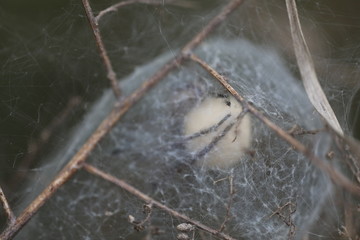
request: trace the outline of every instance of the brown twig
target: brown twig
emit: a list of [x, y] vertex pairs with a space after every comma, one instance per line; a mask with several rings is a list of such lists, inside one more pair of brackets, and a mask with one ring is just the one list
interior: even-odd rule
[[150, 219], [152, 211], [152, 207], [153, 205], [151, 201], [149, 204], [145, 204], [143, 207], [144, 209], [143, 213], [147, 215], [146, 216], [141, 222], [136, 221], [134, 217], [131, 215], [128, 216], [128, 221], [132, 224], [134, 225], [134, 229], [137, 231], [143, 231], [145, 228], [145, 223], [147, 223]]
[[11, 239], [21, 228], [38, 210], [56, 191], [60, 187], [77, 172], [97, 144], [111, 129], [128, 110], [135, 103], [153, 86], [158, 82], [176, 66], [177, 66], [182, 58], [176, 58], [162, 68], [131, 95], [123, 101], [117, 105], [103, 121], [96, 130], [84, 144], [81, 148], [55, 178], [22, 213], [17, 219], [15, 223], [7, 228], [5, 230], [0, 236], [0, 239]]
[[112, 64], [105, 48], [100, 32], [97, 19], [94, 16], [91, 7], [88, 0], [82, 0], [83, 5], [89, 22], [93, 32], [99, 52], [100, 56], [102, 59], [104, 64], [107, 71], [107, 77], [110, 81], [114, 94], [117, 98], [120, 98], [121, 92], [121, 91], [117, 83], [117, 77], [115, 72], [113, 69]]
[[[0, 240], [5, 240], [13, 238], [18, 231], [24, 226], [39, 209], [62, 185], [78, 171], [96, 145], [111, 129], [128, 110], [145, 95], [145, 93], [162, 79], [173, 69], [181, 63], [185, 59], [184, 52], [188, 53], [190, 51], [200, 43], [203, 39], [209, 35], [212, 30], [217, 26], [234, 10], [244, 1], [242, 0], [233, 0], [216, 16], [210, 21], [208, 25], [187, 44], [182, 52], [178, 56], [171, 60], [160, 69], [150, 78], [146, 81], [128, 97], [121, 102], [117, 104], [114, 108], [80, 149], [72, 158], [69, 162], [46, 188], [30, 204], [21, 214], [16, 220], [15, 222], [7, 227], [0, 236]], [[88, 1], [82, 0], [86, 3]]]
[[198, 228], [211, 234], [222, 239], [231, 240], [235, 240], [235, 239], [227, 235], [209, 227], [197, 221], [192, 219], [187, 216], [176, 211], [157, 201], [130, 185], [126, 183], [126, 182], [106, 173], [91, 165], [86, 163], [82, 167], [90, 173], [100, 177], [108, 181], [113, 183], [135, 196], [147, 203], [151, 203], [153, 206], [163, 210], [175, 217], [183, 220], [194, 225]]
[[275, 124], [265, 116], [253, 106], [247, 103], [245, 99], [228, 83], [226, 78], [218, 73], [218, 72], [194, 54], [190, 54], [190, 58], [201, 66], [217, 79], [243, 106], [246, 110], [246, 108], [257, 118], [276, 133], [279, 137], [286, 141], [298, 151], [308, 158], [313, 164], [328, 175], [332, 180], [336, 184], [343, 187], [350, 192], [359, 196], [360, 196], [360, 187], [356, 185], [335, 169], [324, 161], [317, 157], [304, 145], [297, 140], [284, 130]]
[[342, 155], [340, 156], [344, 156], [344, 160], [350, 170], [358, 183], [360, 183], [360, 145], [358, 141], [348, 136], [343, 136], [335, 131], [331, 128], [328, 128], [328, 130], [332, 135], [333, 139], [335, 139], [336, 146], [337, 146]]
[[295, 124], [291, 129], [287, 131], [290, 135], [294, 136], [303, 135], [314, 135], [319, 133], [320, 132], [326, 130], [324, 129], [307, 130], [306, 130], [300, 127], [299, 125]]
[[[278, 215], [281, 220], [289, 227], [288, 238], [288, 240], [291, 240], [295, 238], [295, 232], [296, 228], [293, 220], [291, 217], [296, 211], [296, 202], [295, 204], [291, 202], [288, 202], [282, 206], [277, 208], [270, 216], [269, 218], [270, 218], [275, 215]], [[288, 212], [288, 215], [284, 215], [282, 212], [287, 206], [289, 210]]]
[[4, 210], [7, 217], [7, 220], [8, 224], [11, 224], [16, 221], [14, 220], [16, 219], [15, 216], [10, 207], [3, 191], [0, 185], [0, 200], [2, 204]]
[[218, 231], [221, 232], [223, 232], [225, 228], [228, 221], [230, 220], [231, 216], [231, 210], [230, 212], [233, 202], [233, 198], [235, 193], [233, 185], [233, 175], [231, 175], [228, 177], [229, 181], [229, 199], [228, 203], [226, 207], [226, 214], [224, 220], [221, 225]]

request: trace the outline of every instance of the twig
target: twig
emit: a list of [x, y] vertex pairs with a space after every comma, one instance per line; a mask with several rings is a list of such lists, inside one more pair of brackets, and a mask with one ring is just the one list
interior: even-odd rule
[[22, 227], [38, 210], [56, 191], [59, 188], [75, 173], [76, 173], [86, 159], [97, 144], [111, 129], [128, 110], [133, 105], [152, 87], [158, 82], [176, 66], [178, 65], [182, 58], [176, 58], [162, 68], [131, 95], [120, 103], [118, 103], [106, 118], [102, 122], [96, 130], [84, 144], [81, 148], [55, 178], [22, 213], [17, 219], [15, 223], [7, 228], [5, 230], [0, 236], [0, 240], [7, 239], [11, 239]]
[[97, 19], [94, 16], [90, 5], [88, 1], [89, 0], [82, 0], [83, 5], [89, 22], [93, 32], [99, 52], [100, 56], [102, 59], [107, 71], [107, 78], [109, 79], [115, 96], [119, 99], [121, 94], [121, 91], [117, 83], [117, 77], [115, 72], [113, 69], [112, 64], [108, 56], [103, 42], [102, 39], [98, 25]]
[[328, 129], [332, 135], [338, 148], [342, 154], [342, 156], [345, 156], [344, 159], [350, 170], [354, 176], [357, 182], [360, 183], [360, 145], [358, 141], [348, 136], [343, 136], [338, 133], [331, 128], [328, 128]]
[[287, 11], [290, 23], [291, 33], [296, 57], [299, 68], [302, 78], [305, 89], [310, 100], [313, 105], [316, 109], [334, 129], [342, 135], [344, 134], [339, 123], [327, 99], [325, 94], [322, 89], [317, 77], [312, 59], [302, 31], [297, 11], [295, 0], [286, 0]]
[[143, 206], [144, 210], [143, 212], [147, 215], [146, 216], [141, 222], [136, 221], [134, 217], [131, 215], [128, 216], [128, 219], [130, 223], [134, 225], [134, 229], [137, 231], [141, 231], [145, 229], [145, 223], [147, 223], [150, 219], [152, 211], [152, 205], [154, 205], [150, 202], [149, 204], [146, 204]]
[[299, 126], [300, 125], [295, 124], [291, 129], [287, 131], [290, 135], [294, 136], [303, 135], [314, 135], [319, 133], [320, 132], [326, 130], [323, 128], [324, 129], [307, 130], [304, 129]]
[[183, 220], [196, 226], [196, 227], [222, 239], [231, 240], [235, 240], [235, 239], [227, 235], [209, 227], [197, 221], [192, 219], [185, 215], [178, 212], [155, 200], [127, 183], [126, 182], [106, 173], [91, 165], [86, 163], [82, 167], [90, 173], [98, 176], [108, 181], [113, 183], [135, 196], [147, 203], [151, 203], [154, 206], [165, 211], [175, 217]]
[[286, 141], [291, 145], [299, 152], [305, 156], [317, 167], [321, 170], [325, 172], [332, 180], [336, 184], [343, 187], [350, 192], [359, 196], [360, 196], [360, 187], [356, 185], [335, 169], [324, 161], [317, 157], [304, 145], [274, 123], [266, 117], [259, 111], [253, 106], [247, 103], [245, 99], [228, 83], [226, 78], [218, 73], [218, 72], [194, 54], [190, 54], [190, 58], [201, 66], [217, 79], [243, 106], [245, 110], [247, 108], [250, 112], [267, 126], [271, 129], [281, 138]]
[[[296, 211], [296, 202], [295, 204], [291, 202], [287, 202], [287, 203], [280, 207], [275, 211], [271, 214], [269, 218], [270, 218], [275, 215], [278, 215], [281, 220], [288, 226], [289, 226], [288, 240], [291, 240], [295, 238], [295, 230], [296, 228], [293, 220], [291, 217]], [[287, 207], [289, 208], [289, 212], [288, 216], [286, 216], [280, 212], [284, 211], [282, 210]], [[292, 208], [293, 207], [295, 208]]]
[[16, 234], [31, 218], [48, 199], [70, 178], [78, 171], [96, 145], [111, 129], [128, 110], [145, 95], [145, 93], [167, 75], [170, 71], [176, 67], [185, 59], [184, 52], [189, 52], [200, 43], [203, 39], [209, 35], [212, 30], [226, 18], [226, 16], [238, 7], [244, 0], [234, 0], [229, 3], [216, 17], [205, 26], [203, 30], [198, 34], [187, 44], [182, 52], [178, 56], [171, 60], [160, 69], [150, 78], [146, 81], [128, 97], [120, 103], [118, 103], [106, 118], [102, 122], [97, 129], [84, 144], [76, 154], [72, 158], [69, 162], [54, 179], [21, 214], [14, 223], [7, 227], [0, 236], [0, 240], [5, 240], [13, 238]]
[[7, 217], [7, 220], [8, 224], [11, 224], [16, 221], [14, 220], [16, 219], [15, 216], [10, 207], [3, 191], [0, 185], [0, 200], [2, 203], [2, 205]]
[[233, 198], [235, 193], [233, 185], [233, 175], [231, 175], [228, 177], [229, 181], [229, 201], [226, 207], [226, 214], [223, 222], [220, 227], [218, 231], [221, 232], [223, 232], [226, 226], [226, 223], [230, 220], [231, 216], [231, 212], [230, 212], [233, 202]]

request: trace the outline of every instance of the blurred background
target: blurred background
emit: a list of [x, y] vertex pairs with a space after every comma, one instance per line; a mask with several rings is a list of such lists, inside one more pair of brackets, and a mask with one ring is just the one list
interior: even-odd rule
[[[94, 39], [80, 0], [1, 0], [0, 5], [0, 183], [11, 204], [16, 204], [18, 192], [29, 173], [36, 171], [40, 161], [53, 148], [65, 140], [63, 133], [76, 124], [92, 102], [109, 86], [104, 67], [98, 54]], [[304, 0], [298, 2], [299, 12], [306, 37], [322, 84], [346, 132], [360, 139], [360, 93], [359, 89], [360, 33], [360, 0]], [[169, 6], [135, 6], [126, 11], [119, 11], [114, 28], [114, 19], [104, 18], [101, 23], [101, 28], [110, 57], [113, 61], [118, 79], [125, 77], [136, 67], [145, 63], [161, 53], [178, 48], [195, 34], [197, 28], [191, 28], [180, 42], [177, 30], [171, 30], [175, 24], [184, 24], [179, 16], [183, 13], [189, 14], [194, 19], [202, 19], [211, 14], [222, 5], [224, 1], [183, 1], [179, 0]], [[285, 2], [276, 0], [266, 1], [266, 7], [257, 8], [263, 1], [249, 1], [245, 4], [253, 5], [252, 12], [245, 13], [248, 27], [244, 30], [249, 38], [255, 41], [272, 41], [274, 47], [280, 50], [289, 61], [289, 66], [296, 72], [296, 66], [293, 56], [291, 39], [289, 35], [284, 34], [288, 28]], [[95, 13], [117, 1], [98, 1], [91, 1]], [[148, 25], [156, 26], [151, 34], [142, 34], [132, 29], [146, 29]], [[253, 28], [264, 27], [261, 37], [257, 36]], [[237, 24], [235, 16], [230, 23]], [[0, 227], [5, 217], [1, 215]]]

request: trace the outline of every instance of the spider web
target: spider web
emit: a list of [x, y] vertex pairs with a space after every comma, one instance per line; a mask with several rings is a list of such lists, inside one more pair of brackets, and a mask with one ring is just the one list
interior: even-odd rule
[[[327, 176], [312, 165], [304, 156], [293, 149], [260, 121], [252, 117], [252, 146], [239, 164], [229, 169], [202, 169], [190, 162], [183, 134], [183, 121], [188, 111], [213, 92], [222, 91], [222, 86], [208, 73], [193, 62], [187, 62], [168, 75], [163, 82], [148, 92], [144, 98], [129, 111], [90, 156], [89, 163], [117, 177], [124, 179], [158, 201], [217, 230], [225, 222], [225, 233], [237, 239], [284, 239], [290, 236], [291, 227], [295, 226], [295, 239], [337, 238], [337, 229], [344, 225], [341, 211], [334, 193], [338, 191]], [[286, 13], [283, 8], [273, 4], [246, 3], [195, 51], [198, 56], [226, 77], [234, 88], [273, 122], [287, 131], [297, 125], [306, 130], [322, 130], [325, 126], [309, 103], [292, 64], [283, 59], [289, 58], [289, 48], [285, 48], [280, 56], [279, 49], [286, 36], [278, 27]], [[127, 221], [130, 214], [140, 221], [145, 218], [142, 208], [143, 202], [122, 190], [115, 189], [111, 184], [81, 171], [56, 193], [18, 235], [17, 239], [138, 239], [150, 236], [154, 239], [175, 239], [178, 233], [175, 227], [180, 221], [155, 208], [145, 230], [141, 232], [134, 231], [132, 224]], [[108, 51], [119, 77], [132, 73], [120, 81], [120, 86], [125, 96], [130, 94], [178, 52], [178, 48], [182, 46], [218, 12], [220, 7], [201, 9], [194, 2], [189, 9], [175, 4], [155, 6], [135, 5], [106, 17], [101, 23], [102, 31]], [[18, 202], [14, 209], [17, 214], [38, 195], [109, 113], [115, 100], [110, 90], [106, 90], [95, 102], [85, 108], [86, 112], [81, 121], [70, 132], [55, 134], [62, 141], [54, 141], [54, 150], [46, 153], [42, 164], [34, 168], [30, 185], [19, 193]], [[334, 148], [333, 136], [326, 131], [315, 134], [295, 134], [296, 138], [323, 159]], [[339, 90], [328, 84], [327, 91], [341, 116], [347, 111], [343, 106], [348, 104], [350, 87]], [[136, 15], [123, 33], [115, 26], [117, 22], [129, 19], [130, 12]], [[328, 11], [323, 6], [317, 5], [314, 10]], [[342, 126], [347, 130], [347, 119], [341, 119]], [[154, 45], [144, 54], [144, 47], [148, 45]], [[340, 164], [335, 158], [332, 163], [336, 168]], [[196, 239], [204, 239], [203, 235], [196, 233]], [[103, 7], [94, 3], [94, 9]], [[10, 112], [18, 112], [12, 106]], [[319, 23], [310, 20], [310, 25]], [[262, 25], [266, 31], [257, 28]], [[40, 113], [39, 105], [34, 104]], [[123, 39], [122, 33], [129, 37]]]

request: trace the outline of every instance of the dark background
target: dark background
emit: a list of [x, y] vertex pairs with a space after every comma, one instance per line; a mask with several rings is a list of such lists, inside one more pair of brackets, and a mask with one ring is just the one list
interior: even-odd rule
[[[95, 43], [80, 0], [2, 0], [0, 4], [0, 171], [0, 183], [11, 203], [14, 198], [16, 190], [20, 183], [13, 177], [20, 173], [26, 174], [30, 171], [35, 171], [38, 161], [51, 147], [52, 141], [64, 141], [61, 134], [76, 123], [91, 102], [97, 98], [108, 85], [104, 68], [98, 54]], [[360, 1], [356, 0], [310, 0], [308, 1], [298, 1], [300, 14], [307, 25], [308, 31], [318, 33], [320, 38], [307, 35], [318, 70], [332, 104], [338, 109], [342, 109], [343, 118], [350, 133], [360, 139], [360, 92], [357, 92], [358, 87], [360, 47]], [[131, 21], [136, 11], [139, 16], [142, 11], [154, 16], [164, 14], [164, 9], [151, 6], [140, 6], [133, 11], [124, 11], [117, 27], [121, 29], [121, 34], [117, 36], [121, 41], [112, 40], [112, 28], [104, 24], [105, 43], [116, 66], [114, 66], [119, 79], [130, 73], [135, 67], [144, 63], [161, 52], [168, 50], [169, 46], [164, 43], [162, 48], [151, 49], [151, 42], [159, 41], [158, 32], [151, 36], [133, 36]], [[80, 100], [80, 104], [72, 108], [67, 116], [51, 132], [50, 140], [38, 145], [43, 132], [59, 115], [74, 98]], [[195, 3], [187, 11], [192, 11], [196, 14], [208, 13], [220, 1], [203, 1], [199, 4], [194, 1], [187, 1]], [[91, 1], [95, 11], [110, 5], [109, 1]], [[19, 168], [26, 157], [36, 152], [28, 168]], [[271, 2], [273, 9], [279, 9], [284, 12], [284, 1], [274, 1]], [[175, 32], [167, 37], [170, 42], [178, 37]], [[169, 17], [169, 27], [179, 20]], [[157, 24], [156, 19], [143, 19], [148, 23]], [[30, 148], [32, 143], [37, 143], [38, 149]], [[345, 94], [344, 98], [353, 99], [349, 102], [342, 99], [341, 94]], [[144, 55], [144, 47], [149, 48]], [[171, 47], [177, 47], [175, 42]]]

